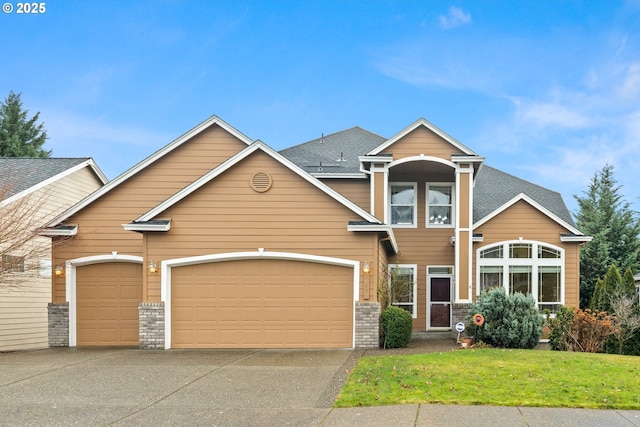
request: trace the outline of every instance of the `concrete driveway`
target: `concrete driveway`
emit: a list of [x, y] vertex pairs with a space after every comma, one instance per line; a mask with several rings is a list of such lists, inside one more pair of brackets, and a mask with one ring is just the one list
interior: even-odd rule
[[358, 359], [352, 350], [190, 350], [144, 351], [133, 349], [64, 348], [0, 354], [0, 425], [208, 425], [261, 425], [319, 425], [326, 416], [346, 374], [346, 368]]

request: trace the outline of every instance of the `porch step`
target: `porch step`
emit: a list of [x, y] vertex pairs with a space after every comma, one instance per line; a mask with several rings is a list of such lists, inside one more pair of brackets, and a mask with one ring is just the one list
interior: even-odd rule
[[427, 340], [433, 339], [434, 340], [438, 340], [449, 339], [454, 338], [456, 333], [453, 331], [432, 331], [414, 330], [412, 333], [412, 339]]

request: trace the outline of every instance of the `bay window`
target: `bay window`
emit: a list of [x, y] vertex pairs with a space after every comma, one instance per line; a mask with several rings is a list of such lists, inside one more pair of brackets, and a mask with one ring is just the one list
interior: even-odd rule
[[564, 252], [561, 248], [557, 248], [540, 242], [525, 242], [520, 241], [503, 242], [479, 249], [477, 253], [477, 294], [501, 286], [510, 294], [518, 292], [525, 294], [532, 294], [540, 310], [547, 309], [554, 312], [558, 306], [564, 303]]

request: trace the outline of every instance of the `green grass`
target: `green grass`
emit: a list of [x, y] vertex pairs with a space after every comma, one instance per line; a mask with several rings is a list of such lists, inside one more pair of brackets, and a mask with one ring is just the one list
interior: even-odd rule
[[363, 357], [350, 375], [335, 403], [335, 407], [368, 406], [402, 404], [429, 403], [477, 405], [634, 409], [640, 409], [640, 357], [599, 354], [532, 350], [510, 350], [486, 348], [404, 356]]

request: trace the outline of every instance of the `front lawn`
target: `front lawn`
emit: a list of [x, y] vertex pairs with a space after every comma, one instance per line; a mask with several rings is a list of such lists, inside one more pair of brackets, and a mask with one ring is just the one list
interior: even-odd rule
[[404, 356], [383, 356], [362, 358], [349, 377], [335, 403], [336, 407], [429, 403], [479, 405], [634, 409], [640, 409], [640, 357], [585, 353], [526, 350], [510, 350], [486, 348]]

